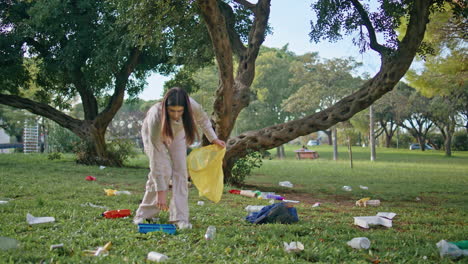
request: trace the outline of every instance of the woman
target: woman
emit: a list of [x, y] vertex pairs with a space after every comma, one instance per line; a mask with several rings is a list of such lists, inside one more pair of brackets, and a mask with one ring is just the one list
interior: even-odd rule
[[[200, 105], [196, 102], [182, 89], [176, 87], [169, 90], [162, 101], [152, 106], [147, 113], [142, 126], [142, 135], [145, 152], [149, 156], [150, 169], [144, 197], [136, 213], [134, 224], [142, 223], [144, 219], [148, 219], [153, 217], [162, 210], [169, 211], [170, 216], [169, 221], [177, 224], [179, 228], [191, 228], [189, 221], [187, 173], [186, 158], [187, 145], [192, 144], [198, 136], [195, 124], [199, 125], [209, 141], [214, 144], [225, 147], [225, 142], [217, 138], [207, 114], [203, 111]], [[167, 203], [167, 192], [170, 178], [172, 178], [172, 197], [169, 207]]]

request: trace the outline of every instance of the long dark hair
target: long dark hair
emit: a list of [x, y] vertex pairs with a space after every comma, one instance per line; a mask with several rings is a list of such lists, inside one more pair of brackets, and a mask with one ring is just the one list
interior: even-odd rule
[[195, 124], [189, 97], [186, 91], [178, 87], [172, 87], [166, 94], [163, 99], [162, 104], [162, 120], [161, 131], [162, 139], [166, 144], [170, 144], [174, 138], [172, 131], [169, 114], [167, 110], [168, 106], [180, 106], [184, 107], [184, 111], [182, 115], [183, 124], [185, 133], [186, 141], [188, 145], [192, 144], [198, 137], [198, 133]]

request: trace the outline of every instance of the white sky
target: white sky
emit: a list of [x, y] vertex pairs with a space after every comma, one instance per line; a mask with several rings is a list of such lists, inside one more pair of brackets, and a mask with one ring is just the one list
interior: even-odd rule
[[[376, 52], [372, 51], [368, 51], [364, 54], [360, 54], [357, 47], [352, 44], [352, 37], [348, 37], [338, 42], [334, 43], [323, 41], [318, 44], [309, 42], [310, 20], [315, 16], [311, 10], [310, 5], [311, 1], [297, 0], [272, 0], [271, 5], [270, 24], [273, 29], [273, 34], [267, 36], [263, 46], [280, 48], [289, 43], [288, 49], [297, 55], [301, 55], [308, 52], [318, 52], [320, 57], [328, 59], [353, 56], [359, 62], [364, 63], [360, 70], [361, 73], [366, 72], [372, 76], [378, 71], [380, 64], [380, 60]], [[170, 77], [165, 77], [158, 74], [152, 74], [147, 80], [148, 84], [139, 97], [145, 100], [161, 99], [164, 82], [170, 79]]]

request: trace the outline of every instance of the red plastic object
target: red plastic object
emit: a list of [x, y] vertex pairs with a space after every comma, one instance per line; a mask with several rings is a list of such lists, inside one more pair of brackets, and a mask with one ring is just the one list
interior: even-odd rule
[[96, 179], [96, 177], [91, 176], [87, 176], [86, 175], [85, 180], [90, 181], [95, 181]]
[[240, 190], [233, 189], [228, 191], [230, 192], [228, 193], [235, 194], [240, 194]]
[[119, 218], [126, 217], [131, 215], [131, 210], [129, 209], [123, 209], [119, 210], [114, 210], [106, 211], [103, 213], [102, 214], [103, 217], [108, 218]]

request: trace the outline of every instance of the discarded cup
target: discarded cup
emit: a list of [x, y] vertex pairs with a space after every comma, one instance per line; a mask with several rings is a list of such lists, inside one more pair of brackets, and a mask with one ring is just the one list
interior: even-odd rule
[[380, 206], [380, 200], [369, 200], [365, 202], [365, 205], [368, 206]]
[[250, 213], [254, 212], [258, 212], [261, 211], [262, 208], [264, 208], [264, 206], [256, 205], [247, 205], [249, 206], [245, 207], [245, 210]]
[[454, 242], [448, 242], [445, 240], [440, 240], [436, 245], [439, 250], [440, 256], [443, 257], [449, 257], [455, 259], [456, 259], [462, 256], [468, 256], [468, 250], [459, 248]]
[[96, 177], [90, 176], [86, 176], [85, 179], [87, 181], [96, 181]]
[[28, 213], [27, 214], [26, 219], [28, 223], [28, 224], [32, 225], [33, 224], [37, 224], [46, 223], [55, 222], [55, 218], [53, 217], [35, 217]]
[[101, 170], [106, 168], [106, 167], [101, 165], [99, 168], [101, 169]]
[[382, 217], [389, 219], [393, 219], [396, 215], [396, 213], [390, 212], [379, 212], [378, 211], [377, 216]]
[[366, 186], [360, 185], [359, 187], [364, 190], [368, 190], [368, 187]]
[[298, 252], [304, 250], [304, 246], [301, 242], [295, 241], [297, 242], [292, 242], [288, 244], [287, 242], [283, 242], [284, 248], [286, 252]]
[[213, 240], [215, 236], [216, 232], [216, 227], [214, 226], [209, 226], [207, 229], [207, 230], [204, 237], [205, 237], [206, 240]]
[[369, 239], [365, 237], [356, 237], [346, 243], [353, 248], [358, 249], [367, 249], [369, 248], [371, 243]]
[[131, 195], [131, 192], [127, 191], [116, 191], [115, 194], [118, 195], [124, 194], [129, 195]]
[[362, 217], [354, 217], [354, 224], [366, 229], [369, 228], [370, 225], [382, 225], [386, 227], [392, 227], [392, 220], [377, 216], [364, 216]]
[[322, 204], [319, 202], [317, 202], [313, 204], [312, 207], [318, 207]]
[[14, 249], [18, 247], [19, 243], [16, 239], [5, 237], [0, 237], [0, 248], [1, 250], [5, 250]]
[[147, 256], [147, 260], [151, 261], [160, 262], [167, 260], [168, 260], [168, 256], [165, 255], [157, 252], [151, 251], [153, 252], [149, 252]]
[[352, 191], [352, 190], [351, 186], [344, 186], [343, 185], [342, 190], [347, 191]]
[[202, 206], [204, 205], [204, 201], [199, 201], [198, 200], [197, 205]]
[[291, 188], [293, 187], [293, 184], [291, 182], [287, 181], [281, 181], [283, 182], [279, 182], [279, 186]]

